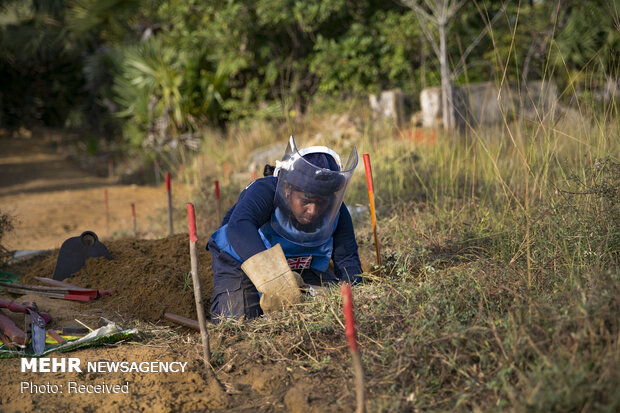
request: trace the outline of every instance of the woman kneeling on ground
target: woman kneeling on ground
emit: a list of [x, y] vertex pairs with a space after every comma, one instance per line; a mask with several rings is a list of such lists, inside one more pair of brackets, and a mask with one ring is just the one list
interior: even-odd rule
[[[221, 225], [208, 241], [207, 248], [213, 255], [213, 292], [211, 310], [211, 318], [214, 323], [226, 317], [251, 319], [271, 311], [281, 310], [284, 306], [301, 302], [303, 296], [300, 287], [307, 285], [322, 286], [342, 282], [360, 283], [362, 270], [352, 220], [343, 200], [345, 192], [358, 160], [357, 152], [354, 147], [344, 167], [335, 151], [323, 146], [313, 146], [298, 151], [291, 135], [283, 160], [277, 162], [273, 174], [254, 181], [241, 193], [236, 204], [228, 211]], [[328, 267], [331, 259], [333, 263], [333, 273]]]

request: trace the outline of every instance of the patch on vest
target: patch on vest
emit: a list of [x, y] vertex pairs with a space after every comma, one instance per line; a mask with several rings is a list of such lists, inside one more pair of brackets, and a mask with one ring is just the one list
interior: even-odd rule
[[305, 269], [310, 268], [312, 259], [314, 257], [310, 256], [306, 256], [308, 257], [301, 257], [287, 258], [287, 260], [289, 267], [293, 270]]

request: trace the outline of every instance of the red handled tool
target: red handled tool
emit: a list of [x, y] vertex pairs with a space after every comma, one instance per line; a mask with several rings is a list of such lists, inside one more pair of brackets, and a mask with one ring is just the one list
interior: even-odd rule
[[[32, 347], [36, 355], [41, 354], [45, 349], [45, 337], [46, 331], [45, 326], [52, 320], [49, 314], [37, 311], [36, 305], [28, 303], [20, 304], [15, 302], [0, 299], [0, 308], [5, 308], [12, 312], [28, 314], [31, 321], [31, 329]], [[26, 345], [26, 337], [25, 333], [15, 326], [12, 320], [0, 312], [0, 329], [4, 335], [17, 344], [22, 345]]]

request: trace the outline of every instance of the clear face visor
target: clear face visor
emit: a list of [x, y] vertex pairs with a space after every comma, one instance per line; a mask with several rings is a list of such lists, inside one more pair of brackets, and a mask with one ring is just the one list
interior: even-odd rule
[[[306, 148], [298, 151], [293, 136], [291, 136], [282, 161], [276, 162], [276, 168], [274, 174], [278, 179], [275, 197], [276, 210], [271, 221], [272, 228], [281, 236], [294, 243], [305, 246], [317, 246], [326, 242], [332, 235], [335, 229], [339, 212], [346, 190], [358, 161], [357, 149], [353, 148], [345, 164], [341, 164], [340, 157], [335, 152], [325, 146], [317, 146]], [[316, 166], [303, 157], [310, 154], [323, 154], [331, 156], [340, 170], [335, 171], [330, 169]]]

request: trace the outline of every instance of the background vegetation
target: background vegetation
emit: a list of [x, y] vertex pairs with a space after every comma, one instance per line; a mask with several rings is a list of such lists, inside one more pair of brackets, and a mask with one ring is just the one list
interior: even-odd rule
[[3, 85], [0, 100], [0, 127], [40, 124], [64, 127], [81, 127], [134, 146], [160, 149], [172, 140], [198, 136], [205, 125], [225, 126], [227, 121], [259, 117], [283, 121], [306, 112], [309, 103], [326, 97], [351, 98], [397, 86], [416, 97], [423, 88], [440, 83], [438, 59], [428, 39], [435, 35], [420, 18], [426, 5], [459, 4], [458, 13], [447, 22], [447, 56], [451, 81], [460, 84], [474, 81], [523, 82], [550, 78], [559, 85], [563, 102], [596, 90], [601, 91], [616, 80], [620, 42], [617, 0], [551, 0], [526, 2], [491, 0], [464, 2], [437, 0], [422, 2], [322, 0], [307, 2], [288, 0], [225, 1], [169, 0], [6, 0], [0, 6], [0, 73]]

